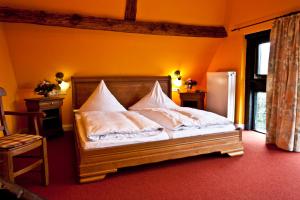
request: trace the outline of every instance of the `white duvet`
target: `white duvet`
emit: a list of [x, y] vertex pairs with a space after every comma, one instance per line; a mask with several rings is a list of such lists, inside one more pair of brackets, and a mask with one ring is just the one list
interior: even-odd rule
[[196, 109], [184, 107], [179, 107], [170, 109], [164, 108], [149, 108], [138, 110], [136, 111], [141, 114], [165, 127], [170, 130], [176, 131], [177, 130], [181, 130], [199, 128], [205, 128], [211, 126], [232, 124], [232, 122], [226, 118], [221, 116], [214, 113]]
[[120, 139], [132, 137], [136, 137], [136, 135], [141, 134], [145, 136], [153, 136], [153, 134], [156, 134], [163, 130], [162, 126], [133, 111], [113, 112], [89, 111], [91, 112], [81, 112], [81, 116], [86, 130], [87, 138], [92, 141], [97, 141], [103, 139]]

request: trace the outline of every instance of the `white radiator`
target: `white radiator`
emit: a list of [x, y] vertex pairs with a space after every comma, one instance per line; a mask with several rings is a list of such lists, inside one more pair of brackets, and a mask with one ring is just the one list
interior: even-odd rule
[[229, 72], [208, 72], [207, 75], [207, 89], [206, 110], [212, 112], [213, 112], [226, 117], [233, 122], [234, 122], [235, 112], [235, 101], [236, 79], [236, 72], [231, 71]]

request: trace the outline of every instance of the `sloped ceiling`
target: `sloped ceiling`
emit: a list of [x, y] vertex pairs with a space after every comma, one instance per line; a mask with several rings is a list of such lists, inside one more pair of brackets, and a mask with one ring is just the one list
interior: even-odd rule
[[[76, 75], [166, 75], [179, 68], [184, 72], [184, 76], [199, 79], [204, 75], [216, 50], [223, 39], [193, 38], [143, 35], [86, 30], [81, 30], [24, 24], [5, 24], [4, 28], [19, 88], [31, 88], [42, 78], [52, 79], [56, 71], [64, 71], [68, 77]], [[137, 20], [164, 21], [203, 25], [223, 25], [225, 21], [226, 0], [191, 0], [187, 1], [177, 0], [138, 0]], [[72, 12], [106, 17], [123, 18], [126, 0], [92, 0], [85, 4], [80, 0], [67, 1], [53, 0], [29, 0], [25, 1], [11, 0], [1, 0], [0, 5], [19, 8], [34, 9], [62, 12]]]

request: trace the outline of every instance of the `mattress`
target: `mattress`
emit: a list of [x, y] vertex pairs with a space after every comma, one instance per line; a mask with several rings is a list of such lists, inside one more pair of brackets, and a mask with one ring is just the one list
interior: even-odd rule
[[166, 140], [170, 139], [170, 138], [167, 132], [163, 131], [157, 131], [153, 132], [153, 136], [146, 136], [142, 134], [138, 134], [134, 137], [118, 139], [112, 139], [108, 137], [108, 138], [97, 141], [89, 141], [86, 136], [84, 125], [81, 118], [80, 114], [75, 114], [77, 129], [80, 141], [80, 145], [85, 149], [89, 149], [102, 148], [117, 146], [132, 144], [148, 142], [155, 141]]

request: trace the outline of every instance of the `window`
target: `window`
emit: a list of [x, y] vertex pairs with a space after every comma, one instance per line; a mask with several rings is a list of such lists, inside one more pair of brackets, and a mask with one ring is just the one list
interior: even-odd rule
[[257, 92], [256, 94], [255, 92], [254, 109], [254, 130], [255, 130], [259, 132], [265, 133], [266, 131], [266, 92]]
[[270, 42], [265, 43], [259, 44], [258, 49], [258, 65], [257, 74], [260, 75], [267, 75], [268, 71], [268, 65], [270, 49]]
[[266, 80], [268, 72], [268, 67], [270, 48], [270, 30], [252, 34], [246, 36], [247, 42], [246, 70], [246, 90], [245, 113], [245, 128], [249, 130], [253, 130], [264, 133], [266, 132]]

